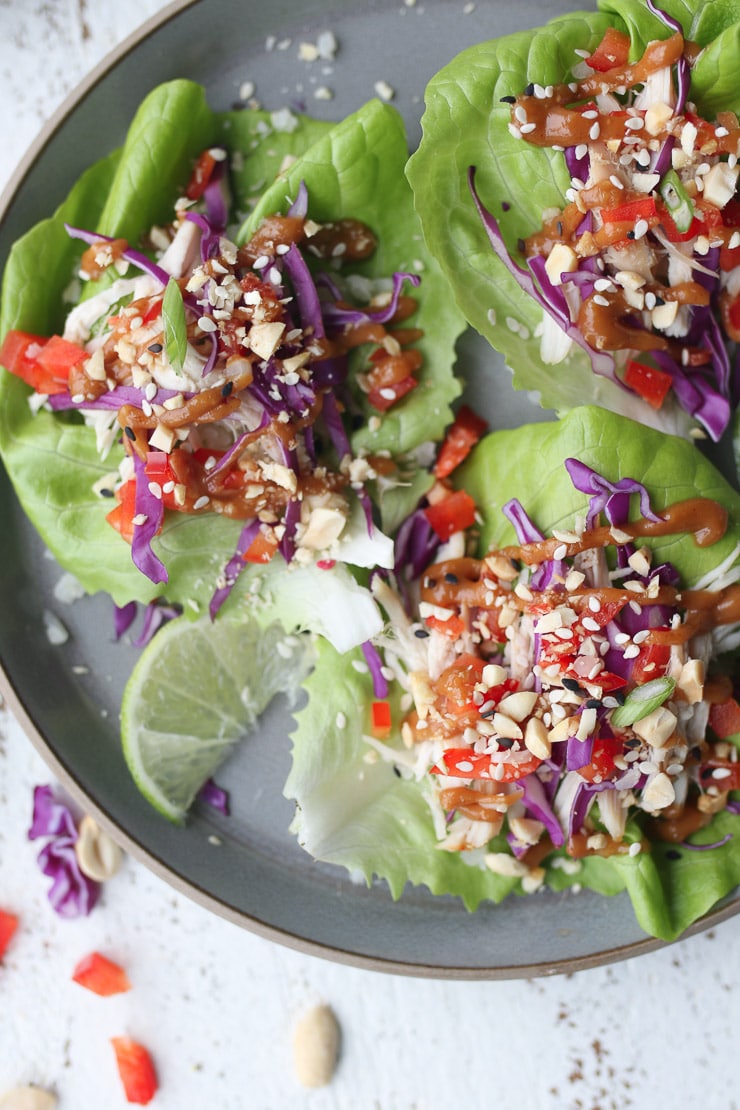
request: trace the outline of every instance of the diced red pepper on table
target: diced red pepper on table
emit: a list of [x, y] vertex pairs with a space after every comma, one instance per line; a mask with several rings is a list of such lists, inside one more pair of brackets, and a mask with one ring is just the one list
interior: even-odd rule
[[16, 915], [4, 910], [0, 910], [0, 959], [1, 961], [17, 929], [19, 923], [19, 919]]
[[72, 976], [73, 981], [100, 996], [107, 997], [131, 990], [131, 984], [123, 968], [98, 952], [92, 952], [81, 959], [75, 967]]
[[145, 1047], [128, 1036], [110, 1038], [127, 1102], [144, 1106], [151, 1102], [158, 1088], [158, 1082], [152, 1058]]

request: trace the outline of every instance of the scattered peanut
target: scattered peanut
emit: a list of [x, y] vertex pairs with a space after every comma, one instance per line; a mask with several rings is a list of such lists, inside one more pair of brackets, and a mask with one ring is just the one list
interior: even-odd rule
[[327, 1004], [316, 1006], [306, 1013], [295, 1027], [293, 1038], [293, 1053], [296, 1076], [303, 1086], [311, 1088], [326, 1086], [331, 1080], [336, 1069], [340, 1046], [340, 1028], [334, 1012]]
[[122, 856], [121, 849], [112, 839], [95, 821], [91, 816], [85, 815], [80, 822], [78, 837], [75, 843], [75, 852], [80, 869], [87, 878], [99, 882], [106, 881], [115, 875], [121, 866]]

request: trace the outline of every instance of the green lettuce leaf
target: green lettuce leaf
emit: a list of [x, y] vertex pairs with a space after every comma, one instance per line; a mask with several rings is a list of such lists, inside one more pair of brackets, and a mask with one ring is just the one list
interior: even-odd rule
[[[641, 46], [646, 38], [665, 38], [670, 33], [641, 0], [601, 2], [599, 12], [579, 12], [552, 20], [545, 26], [482, 43], [462, 52], [433, 77], [426, 89], [422, 142], [406, 168], [427, 243], [448, 277], [459, 305], [469, 322], [501, 353], [513, 372], [514, 387], [536, 393], [543, 406], [561, 414], [588, 398], [596, 404], [672, 433], [686, 434], [691, 421], [671, 397], [658, 412], [610, 379], [594, 375], [587, 353], [575, 346], [561, 364], [551, 365], [541, 359], [539, 332], [543, 311], [519, 286], [494, 254], [468, 188], [468, 167], [476, 167], [476, 188], [484, 205], [499, 221], [508, 250], [519, 261], [518, 241], [541, 228], [544, 210], [563, 207], [570, 180], [562, 154], [523, 142], [509, 134], [510, 105], [501, 98], [519, 95], [531, 81], [545, 86], [569, 80], [577, 49], [594, 50], [609, 24], [624, 30], [626, 23]], [[718, 107], [732, 108], [737, 102], [733, 45], [737, 35], [735, 4], [730, 2], [714, 5], [676, 0], [664, 6], [685, 18], [710, 44], [696, 62], [694, 94], [699, 108], [713, 115]], [[720, 38], [726, 51], [720, 56]]]
[[[244, 216], [287, 159], [295, 160], [319, 143], [307, 170], [295, 169], [314, 184], [325, 174], [333, 181], [327, 201], [335, 201], [343, 214], [350, 211], [358, 196], [357, 177], [372, 179], [392, 204], [400, 187], [407, 203], [396, 224], [387, 219], [378, 232], [393, 234], [393, 244], [382, 248], [383, 266], [412, 263], [420, 235], [412, 210], [400, 152], [401, 133], [394, 118], [385, 137], [381, 126], [343, 125], [338, 139], [324, 140], [333, 125], [297, 117], [294, 131], [277, 130], [269, 113], [246, 111], [215, 114], [207, 107], [202, 87], [187, 81], [173, 81], [154, 90], [139, 107], [123, 149], [85, 172], [55, 215], [29, 231], [14, 247], [5, 272], [2, 293], [2, 332], [17, 327], [43, 335], [62, 328], [66, 309], [63, 294], [75, 274], [83, 244], [66, 236], [65, 222], [137, 242], [152, 224], [170, 220], [173, 204], [186, 185], [192, 162], [203, 148], [222, 142], [239, 151], [232, 180], [234, 212]], [[152, 545], [169, 570], [169, 583], [157, 587], [133, 566], [130, 549], [104, 519], [112, 505], [92, 491], [95, 482], [117, 469], [121, 449], [114, 448], [105, 462], [99, 461], [94, 435], [75, 415], [33, 414], [27, 403], [28, 389], [21, 381], [0, 370], [0, 453], [25, 511], [58, 561], [73, 572], [88, 592], [107, 591], [119, 605], [133, 599], [144, 603], [163, 593], [192, 613], [204, 610], [217, 577], [234, 549], [241, 525], [219, 516], [198, 517], [169, 514], [163, 532]], [[429, 311], [440, 318], [436, 333], [429, 323], [439, 355], [428, 375], [440, 388], [419, 388], [429, 406], [437, 403], [449, 419], [442, 400], [458, 392], [451, 371], [453, 342], [463, 322], [454, 308], [444, 316], [442, 282], [430, 262]], [[256, 571], [244, 571], [228, 605], [251, 588]], [[339, 180], [329, 161], [336, 155], [354, 167]], [[269, 195], [283, 199], [286, 185], [282, 178]]]
[[[295, 829], [301, 843], [313, 856], [363, 874], [367, 882], [384, 878], [396, 898], [407, 882], [426, 885], [434, 893], [458, 894], [470, 910], [486, 898], [497, 902], [510, 891], [520, 891], [519, 881], [497, 877], [477, 864], [466, 863], [462, 854], [438, 851], [431, 816], [420, 784], [396, 776], [392, 763], [378, 757], [362, 735], [369, 733], [369, 707], [373, 697], [370, 677], [354, 669], [352, 657], [340, 658], [328, 647], [322, 646], [314, 674], [307, 680], [308, 703], [296, 716], [297, 726], [293, 736], [293, 766], [284, 792], [297, 803]], [[740, 541], [740, 496], [688, 441], [654, 431], [618, 415], [589, 407], [573, 410], [564, 420], [496, 432], [483, 439], [461, 470], [459, 481], [476, 499], [483, 520], [481, 548], [515, 541], [511, 526], [499, 510], [504, 502], [517, 496], [537, 526], [547, 534], [557, 527], [571, 527], [574, 512], [585, 513], [587, 498], [574, 490], [562, 462], [573, 455], [612, 481], [634, 476], [647, 486], [655, 510], [685, 497], [706, 496], [726, 506], [730, 523], [726, 537], [710, 548], [698, 548], [691, 537], [663, 537], [652, 542], [659, 559], [672, 561], [689, 585], [721, 562]], [[723, 848], [701, 853], [679, 846], [656, 844], [650, 855], [586, 859], [575, 873], [549, 866], [547, 882], [556, 891], [576, 882], [605, 896], [627, 890], [641, 927], [649, 934], [671, 941], [740, 883], [740, 818], [724, 812], [692, 840], [711, 844], [731, 831], [736, 836]], [[388, 741], [403, 764], [404, 746], [397, 732]], [[392, 689], [393, 720], [401, 720], [397, 689]], [[639, 835], [636, 822], [630, 823], [633, 836]]]
[[[452, 373], [455, 343], [465, 324], [452, 299], [437, 262], [424, 244], [414, 211], [412, 193], [403, 173], [409, 152], [403, 123], [395, 108], [372, 100], [317, 142], [305, 157], [290, 167], [270, 189], [266, 190], [240, 235], [246, 239], [264, 216], [275, 211], [285, 212], [303, 180], [309, 192], [309, 215], [319, 222], [350, 216], [365, 222], [378, 237], [378, 248], [369, 260], [352, 268], [354, 272], [372, 279], [389, 279], [395, 271], [420, 273], [422, 283], [418, 293], [419, 309], [408, 322], [425, 333], [416, 345], [425, 358], [417, 387], [388, 411], [375, 432], [366, 423], [352, 436], [354, 450], [407, 452], [427, 441], [439, 439], [452, 418], [450, 403], [460, 394], [460, 386]], [[358, 392], [366, 418], [375, 412]], [[362, 366], [362, 353], [358, 351], [356, 365]]]

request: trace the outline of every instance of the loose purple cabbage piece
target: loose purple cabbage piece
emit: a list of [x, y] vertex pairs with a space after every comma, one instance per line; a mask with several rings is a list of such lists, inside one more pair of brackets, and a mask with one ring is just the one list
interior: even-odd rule
[[288, 210], [288, 216], [305, 219], [308, 212], [308, 191], [305, 183], [302, 179], [295, 198]]
[[114, 606], [114, 627], [115, 639], [119, 640], [128, 629], [136, 618], [138, 607], [136, 602], [132, 601], [123, 606]]
[[135, 518], [132, 545], [132, 558], [135, 565], [155, 584], [168, 581], [168, 574], [164, 565], [152, 550], [151, 543], [161, 528], [164, 514], [164, 507], [161, 495], [157, 497], [150, 490], [144, 462], [137, 453], [133, 453], [136, 488], [135, 493], [135, 514], [144, 518], [143, 523], [137, 523]]
[[579, 740], [574, 736], [570, 736], [567, 741], [566, 758], [566, 770], [571, 771], [575, 771], [591, 763], [594, 739], [592, 735], [584, 740]]
[[117, 411], [123, 405], [129, 404], [141, 409], [145, 401], [156, 404], [161, 405], [172, 397], [181, 395], [187, 400], [195, 394], [159, 388], [151, 398], [147, 398], [143, 390], [133, 386], [116, 386], [111, 390], [107, 391], [94, 400], [75, 401], [68, 393], [59, 393], [50, 395], [48, 399], [49, 407], [55, 411], [61, 411], [73, 409], [84, 410], [104, 410]]
[[377, 648], [373, 645], [371, 641], [365, 641], [361, 646], [366, 661], [373, 681], [373, 691], [375, 699], [383, 699], [387, 697], [389, 688], [388, 683], [382, 671], [383, 663]]
[[146, 606], [142, 631], [137, 638], [132, 641], [134, 647], [143, 648], [149, 643], [159, 629], [170, 620], [174, 619], [181, 614], [181, 607], [174, 605], [169, 605], [156, 598]]
[[230, 805], [228, 792], [216, 784], [213, 779], [208, 779], [198, 792], [197, 797], [200, 801], [211, 806], [216, 809], [225, 816], [230, 816]]
[[78, 833], [74, 818], [68, 807], [56, 798], [51, 786], [37, 786], [34, 790], [32, 823], [27, 835], [30, 840], [46, 838], [47, 842], [38, 855], [37, 859], [43, 874], [52, 879], [52, 884], [48, 892], [48, 898], [57, 914], [68, 919], [89, 914], [98, 900], [100, 886], [86, 877], [80, 870], [74, 848]]

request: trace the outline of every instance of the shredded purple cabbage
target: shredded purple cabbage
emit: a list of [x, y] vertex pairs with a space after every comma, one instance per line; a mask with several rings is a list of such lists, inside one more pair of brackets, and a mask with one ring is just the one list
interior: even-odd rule
[[315, 337], [320, 338], [325, 335], [324, 322], [322, 316], [322, 308], [314, 280], [303, 255], [294, 242], [283, 257], [285, 268], [291, 280], [297, 303], [302, 328], [306, 331], [311, 329]]
[[198, 800], [216, 809], [225, 816], [230, 816], [230, 810], [229, 795], [227, 791], [217, 785], [212, 779], [208, 779], [202, 786], [197, 795]]
[[209, 613], [212, 620], [214, 620], [218, 612], [229, 596], [239, 576], [245, 565], [243, 555], [249, 548], [259, 532], [260, 528], [260, 521], [255, 519], [244, 526], [241, 532], [233, 555], [224, 569], [223, 576], [223, 583], [217, 587], [212, 596], [209, 605]]
[[494, 252], [523, 291], [533, 298], [555, 321], [570, 338], [588, 354], [595, 373], [616, 380], [614, 359], [608, 353], [595, 351], [585, 340], [577, 327], [570, 322], [570, 316], [564, 322], [561, 304], [550, 300], [535, 282], [533, 275], [520, 267], [513, 259], [508, 250], [495, 217], [485, 208], [475, 189], [475, 167], [471, 166], [468, 171], [468, 180], [470, 191]]
[[[133, 456], [136, 487], [135, 494], [135, 515], [132, 545], [132, 558], [135, 565], [155, 584], [168, 581], [168, 574], [164, 565], [152, 550], [151, 543], [161, 528], [164, 515], [164, 507], [161, 495], [157, 497], [151, 492], [144, 462], [136, 452]], [[135, 520], [140, 516], [144, 518], [141, 524]]]
[[733, 839], [733, 833], [728, 833], [723, 837], [715, 842], [707, 844], [693, 844], [687, 841], [681, 841], [680, 847], [693, 851], [709, 851], [721, 847]]
[[121, 607], [114, 605], [114, 631], [116, 640], [119, 640], [129, 628], [135, 619], [137, 614], [138, 607], [136, 601], [132, 601]]
[[599, 515], [603, 512], [610, 524], [617, 526], [628, 522], [629, 516], [629, 500], [631, 495], [637, 493], [640, 499], [640, 511], [643, 517], [652, 521], [658, 521], [662, 519], [652, 510], [648, 492], [642, 484], [630, 478], [622, 478], [614, 484], [579, 460], [571, 457], [565, 460], [564, 464], [575, 488], [581, 492], [590, 495], [589, 505], [586, 522], [587, 528], [593, 528], [598, 521]]
[[383, 663], [377, 648], [373, 645], [371, 641], [365, 641], [361, 646], [366, 661], [372, 677], [374, 697], [377, 699], [383, 699], [387, 697], [389, 688], [388, 683], [382, 672]]
[[[141, 252], [128, 248], [121, 254], [124, 259], [152, 277], [164, 287], [168, 282], [171, 275]], [[114, 242], [114, 238], [100, 233], [92, 233], [65, 223], [65, 229], [71, 238], [79, 239], [91, 245], [101, 241], [110, 243]]]
[[68, 806], [57, 799], [51, 786], [37, 786], [34, 790], [32, 823], [27, 835], [30, 840], [46, 838], [47, 842], [38, 855], [37, 859], [43, 874], [53, 880], [47, 895], [55, 911], [66, 919], [88, 915], [96, 903], [100, 892], [100, 885], [87, 878], [80, 870], [74, 847], [78, 836], [75, 820]]

